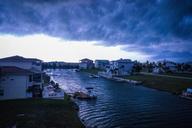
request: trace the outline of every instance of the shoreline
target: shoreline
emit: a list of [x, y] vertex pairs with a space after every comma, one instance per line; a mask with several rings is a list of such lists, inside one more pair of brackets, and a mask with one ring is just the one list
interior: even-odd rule
[[[71, 95], [66, 92], [66, 91], [62, 89], [63, 93], [64, 91], [64, 100], [68, 101], [72, 106], [71, 106], [74, 110], [79, 120], [83, 126], [85, 128], [86, 128], [86, 126], [82, 120], [81, 119], [79, 115], [79, 107], [77, 103], [73, 100], [72, 101]], [[59, 87], [60, 86], [60, 82], [59, 84], [58, 82], [53, 79], [54, 78], [50, 76], [52, 81], [55, 83], [58, 83]], [[60, 87], [59, 88], [61, 89]]]
[[88, 128], [87, 127], [84, 121], [84, 120], [81, 119], [79, 115], [79, 106], [71, 96], [72, 95], [68, 94], [64, 91], [65, 95], [66, 98], [67, 96], [67, 100], [68, 100], [72, 103], [72, 107], [73, 107], [79, 119], [79, 120], [84, 127], [84, 128]]
[[[183, 93], [181, 92], [187, 88], [192, 86], [192, 79], [180, 79], [168, 77], [157, 76], [153, 75], [136, 74], [133, 75], [121, 77], [120, 78], [126, 79], [130, 81], [137, 81], [142, 82], [142, 84], [138, 84], [145, 87], [155, 89], [155, 90], [167, 92], [178, 96]], [[93, 71], [90, 69], [86, 70], [81, 71], [84, 72], [92, 74], [98, 74], [96, 72], [92, 73]]]
[[146, 87], [156, 89], [156, 90], [168, 92], [175, 95], [179, 95], [185, 90], [187, 89], [185, 88], [191, 87], [192, 80], [180, 79], [164, 77], [156, 76], [151, 76], [140, 74], [135, 75], [127, 76], [124, 78], [134, 80], [139, 80], [143, 82], [143, 84], [142, 85]]
[[64, 93], [65, 96], [67, 101], [68, 100], [72, 105], [72, 106], [76, 113], [79, 119], [79, 120], [84, 126], [86, 128], [86, 126], [82, 120], [81, 119], [79, 115], [79, 105], [74, 101], [76, 100], [73, 100], [70, 94], [67, 94], [63, 89]]

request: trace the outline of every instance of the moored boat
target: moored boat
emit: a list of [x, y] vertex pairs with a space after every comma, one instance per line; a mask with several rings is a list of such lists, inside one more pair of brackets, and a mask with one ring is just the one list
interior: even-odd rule
[[98, 97], [96, 95], [92, 93], [93, 87], [86, 87], [87, 91], [88, 92], [79, 91], [75, 92], [73, 96], [73, 98], [79, 99], [82, 100], [86, 100], [95, 99]]
[[97, 75], [92, 74], [88, 76], [91, 78], [99, 78], [99, 76]]
[[184, 90], [181, 95], [182, 98], [184, 98], [192, 100], [192, 88], [187, 88], [185, 92]]
[[94, 99], [98, 98], [94, 95], [90, 95], [86, 93], [79, 91], [77, 92], [75, 92], [73, 96], [73, 98], [79, 99], [82, 100], [86, 100]]

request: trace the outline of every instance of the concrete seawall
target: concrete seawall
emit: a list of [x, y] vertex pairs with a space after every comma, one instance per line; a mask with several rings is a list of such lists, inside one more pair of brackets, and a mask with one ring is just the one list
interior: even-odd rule
[[119, 82], [124, 82], [136, 85], [142, 84], [142, 81], [139, 81], [131, 80], [119, 77], [110, 75], [106, 73], [100, 72], [97, 74], [102, 77], [107, 79], [112, 80]]

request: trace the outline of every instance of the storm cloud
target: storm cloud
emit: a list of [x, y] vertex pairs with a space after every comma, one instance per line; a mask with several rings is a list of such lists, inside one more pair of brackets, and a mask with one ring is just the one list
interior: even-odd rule
[[78, 40], [99, 41], [104, 42], [100, 45], [112, 46], [110, 45], [125, 45], [124, 50], [129, 51], [135, 51], [142, 52], [146, 54], [152, 55], [152, 59], [169, 59], [177, 61], [187, 61], [192, 60], [192, 0], [7, 0], [9, 1], [0, 0], [0, 33], [3, 34], [26, 35], [40, 33], [42, 33], [70, 40]]

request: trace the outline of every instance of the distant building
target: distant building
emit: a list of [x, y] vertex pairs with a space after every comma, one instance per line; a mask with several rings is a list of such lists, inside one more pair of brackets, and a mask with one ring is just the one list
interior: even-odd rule
[[185, 63], [187, 64], [191, 66], [192, 66], [192, 61], [187, 62]]
[[26, 58], [19, 56], [10, 56], [12, 57], [8, 57], [0, 59], [0, 66], [14, 66], [20, 68], [29, 70], [33, 69], [41, 71], [42, 69], [42, 61], [38, 59], [30, 58]]
[[109, 60], [95, 60], [95, 68], [102, 69], [106, 69], [107, 66], [109, 66]]
[[166, 70], [167, 71], [176, 72], [177, 71], [177, 67], [176, 63], [169, 61], [164, 61], [164, 67]]
[[0, 67], [0, 100], [11, 99], [19, 99], [33, 97], [41, 97], [42, 91], [42, 80], [41, 73], [34, 72], [30, 70], [20, 68], [11, 66], [3, 66], [5, 67]]
[[118, 59], [120, 60], [112, 61], [110, 62], [110, 66], [107, 67], [107, 73], [112, 75], [114, 76], [118, 76], [129, 75], [133, 72], [132, 71], [134, 65], [134, 61], [133, 63], [130, 59]]
[[153, 67], [153, 71], [151, 72], [159, 74], [160, 73], [164, 73], [165, 71], [164, 72], [163, 68], [156, 66], [157, 67]]
[[186, 92], [192, 94], [192, 88], [187, 88]]
[[73, 63], [63, 62], [59, 62], [55, 61], [57, 62], [44, 62], [43, 65], [43, 69], [71, 69], [78, 68], [79, 67], [79, 63]]
[[89, 69], [94, 68], [94, 65], [93, 60], [91, 60], [86, 58], [81, 60], [80, 59], [79, 68], [80, 69]]

